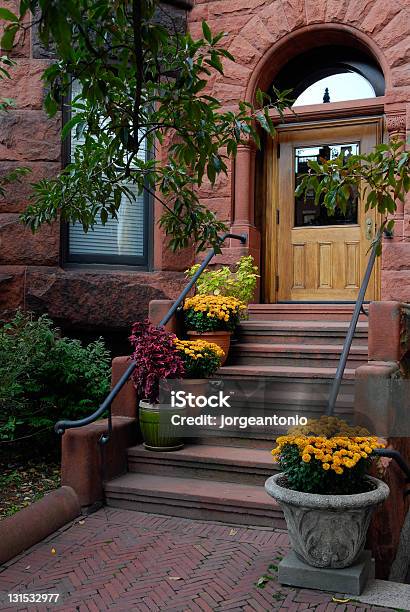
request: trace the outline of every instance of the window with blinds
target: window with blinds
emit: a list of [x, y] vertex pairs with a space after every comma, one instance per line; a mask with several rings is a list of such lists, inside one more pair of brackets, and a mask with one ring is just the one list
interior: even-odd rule
[[[86, 234], [79, 223], [70, 224], [68, 228], [68, 262], [79, 263], [92, 263], [148, 266], [148, 225], [149, 195], [145, 192], [139, 195], [135, 185], [128, 184], [128, 188], [135, 194], [135, 200], [131, 201], [127, 197], [123, 196], [117, 219], [110, 219], [103, 225], [99, 219], [95, 224]], [[72, 129], [70, 143], [70, 152], [71, 158], [75, 149], [81, 142], [81, 137], [77, 139], [76, 130]], [[74, 83], [72, 89], [72, 100], [79, 94], [78, 85]], [[144, 159], [148, 151], [141, 149], [138, 155]]]

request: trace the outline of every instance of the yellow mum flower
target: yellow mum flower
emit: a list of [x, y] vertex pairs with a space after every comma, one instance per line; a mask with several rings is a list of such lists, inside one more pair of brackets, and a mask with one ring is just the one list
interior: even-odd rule
[[302, 460], [307, 463], [308, 462], [310, 462], [311, 458], [311, 457], [308, 453], [304, 453], [302, 456]]

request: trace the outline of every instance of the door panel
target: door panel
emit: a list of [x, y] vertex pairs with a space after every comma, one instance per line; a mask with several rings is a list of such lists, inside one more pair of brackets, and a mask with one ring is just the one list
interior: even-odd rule
[[[373, 118], [348, 121], [338, 121], [336, 126], [331, 123], [293, 126], [278, 129], [278, 139], [280, 146], [280, 157], [278, 161], [277, 224], [277, 301], [340, 301], [356, 299], [367, 261], [369, 248], [376, 229], [376, 214], [373, 210], [365, 213], [363, 200], [359, 194], [352, 194], [348, 212], [345, 216], [339, 210], [334, 217], [328, 216], [326, 208], [313, 206], [308, 197], [296, 202], [294, 192], [298, 174], [305, 172], [307, 159], [317, 156], [335, 157], [341, 150], [345, 155], [357, 152], [367, 153], [380, 141], [381, 118]], [[376, 271], [370, 281], [366, 298], [370, 300], [377, 297]]]

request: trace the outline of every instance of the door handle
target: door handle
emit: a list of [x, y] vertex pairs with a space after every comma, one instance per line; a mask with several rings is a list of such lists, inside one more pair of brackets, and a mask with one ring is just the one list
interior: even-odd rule
[[372, 218], [367, 218], [365, 222], [366, 224], [366, 232], [365, 232], [367, 241], [368, 240], [372, 240], [373, 236], [373, 222]]

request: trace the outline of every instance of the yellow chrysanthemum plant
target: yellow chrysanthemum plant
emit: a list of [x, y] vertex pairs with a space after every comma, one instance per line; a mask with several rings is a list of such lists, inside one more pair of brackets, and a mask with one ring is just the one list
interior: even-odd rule
[[373, 485], [365, 478], [375, 457], [373, 451], [384, 446], [378, 438], [370, 435], [368, 431], [362, 428], [349, 426], [346, 422], [333, 417], [321, 417], [320, 419], [308, 421], [307, 425], [291, 428], [286, 436], [277, 437], [277, 445], [272, 454], [283, 472], [288, 487], [301, 492], [327, 494], [353, 494], [367, 491]]
[[233, 332], [241, 319], [246, 314], [246, 304], [235, 297], [198, 294], [185, 300], [184, 309], [185, 329], [200, 332], [226, 331]]
[[192, 379], [197, 379], [208, 378], [212, 376], [220, 366], [225, 352], [216, 344], [202, 340], [181, 340], [176, 337], [175, 342], [177, 350], [183, 362], [185, 373], [184, 377]]

